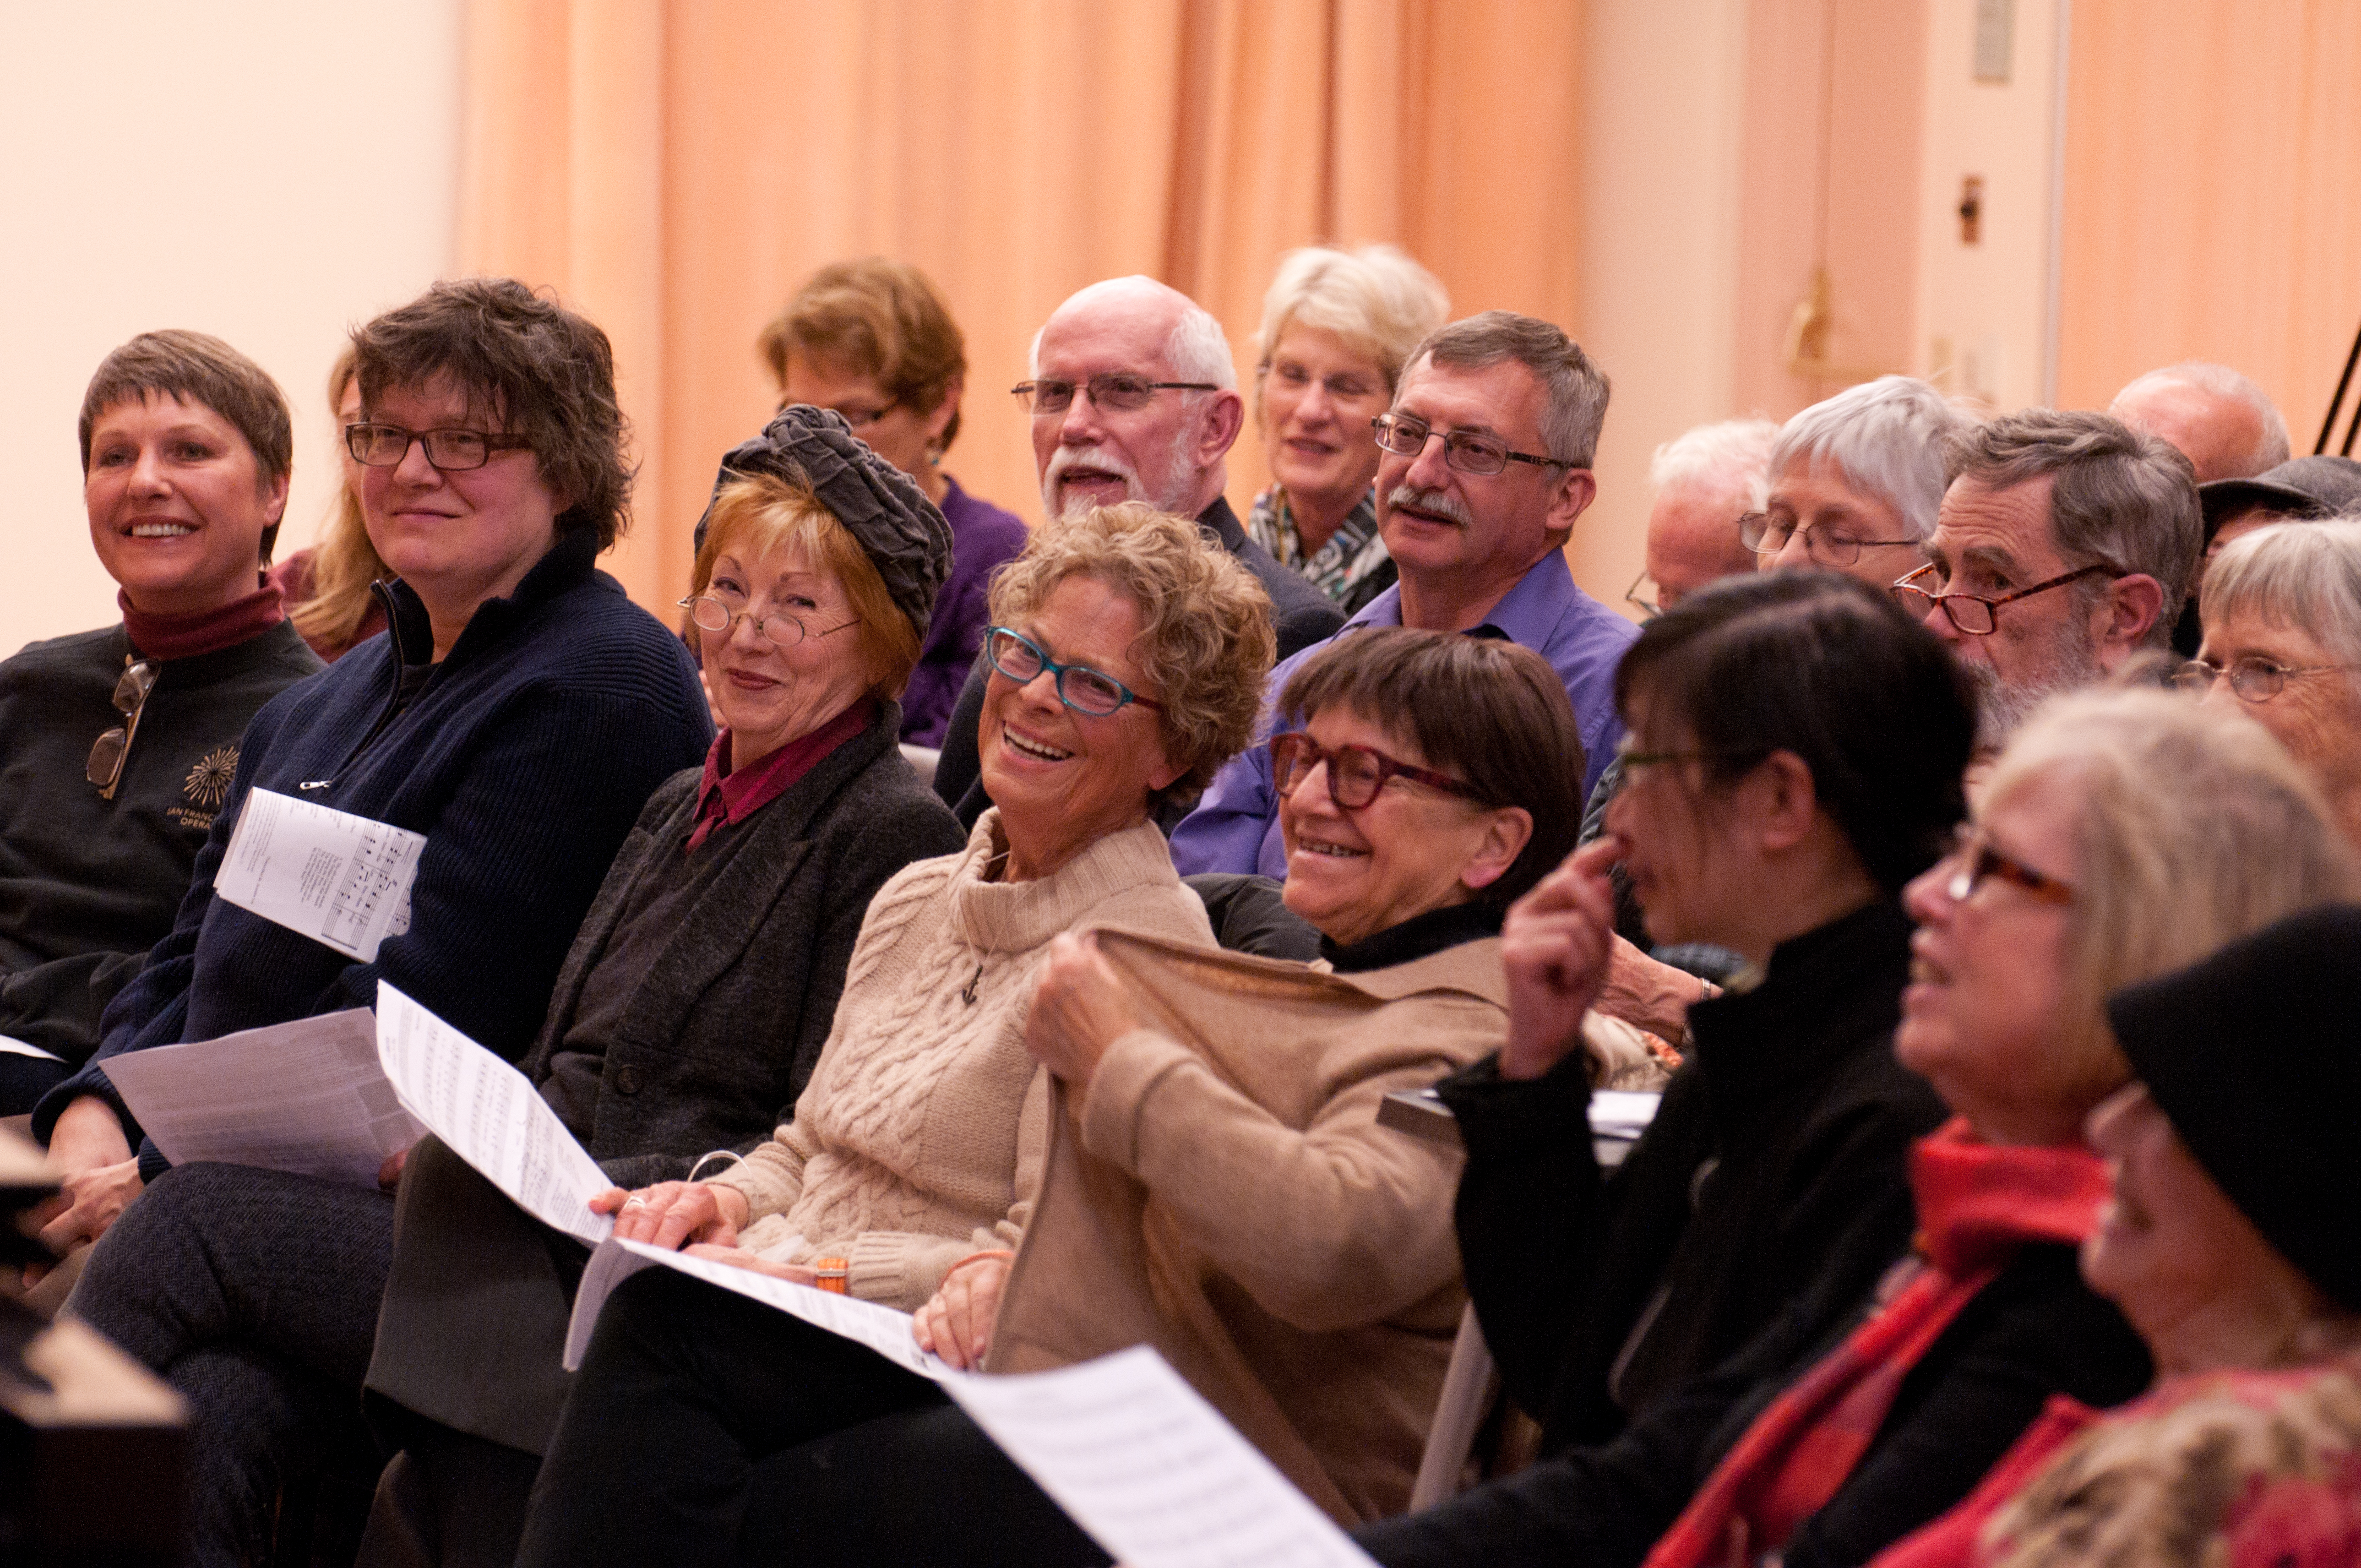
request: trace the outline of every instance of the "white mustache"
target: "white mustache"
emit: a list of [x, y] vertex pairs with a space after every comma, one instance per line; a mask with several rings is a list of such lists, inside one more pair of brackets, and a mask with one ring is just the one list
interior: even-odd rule
[[1389, 510], [1409, 507], [1444, 516], [1463, 526], [1472, 526], [1473, 515], [1463, 500], [1445, 491], [1424, 489], [1404, 483], [1396, 487], [1386, 498]]
[[1138, 475], [1133, 466], [1120, 455], [1099, 446], [1061, 446], [1054, 452], [1043, 476], [1044, 487], [1054, 484], [1065, 474], [1077, 467], [1085, 467], [1118, 475], [1135, 493], [1139, 488]]

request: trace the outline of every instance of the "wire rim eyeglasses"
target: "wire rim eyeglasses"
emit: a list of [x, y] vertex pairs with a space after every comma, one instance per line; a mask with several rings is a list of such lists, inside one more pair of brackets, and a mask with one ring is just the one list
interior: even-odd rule
[[1048, 673], [1053, 677], [1053, 686], [1060, 702], [1074, 711], [1093, 718], [1112, 717], [1129, 704], [1161, 711], [1162, 702], [1139, 695], [1114, 677], [1084, 664], [1056, 663], [1033, 641], [1005, 626], [988, 627], [983, 649], [994, 670], [1021, 688]]
[[1858, 539], [1846, 534], [1827, 532], [1819, 522], [1802, 522], [1766, 511], [1751, 511], [1741, 516], [1738, 526], [1741, 544], [1759, 556], [1777, 555], [1798, 532], [1803, 535], [1807, 554], [1817, 563], [1833, 567], [1856, 565], [1864, 548], [1895, 546], [1917, 547], [1916, 540]]
[[693, 624], [709, 633], [725, 634], [732, 630], [738, 620], [752, 620], [757, 632], [776, 647], [784, 649], [796, 646], [809, 639], [823, 638], [860, 623], [855, 616], [834, 626], [813, 631], [801, 619], [786, 611], [772, 610], [758, 618], [751, 610], [732, 609], [724, 598], [709, 593], [691, 596], [676, 601], [676, 606], [689, 610]]
[[1940, 608], [1954, 629], [1968, 636], [1990, 636], [1996, 628], [1996, 609], [2001, 606], [2041, 594], [2093, 575], [2114, 572], [2113, 567], [2100, 562], [2000, 596], [1935, 592], [1917, 581], [1938, 570], [1932, 562], [1897, 579], [1889, 590], [1905, 610], [1922, 620], [1932, 608]]
[[2225, 667], [2199, 658], [2180, 664], [2170, 674], [2171, 684], [2179, 689], [2202, 695], [2211, 690], [2216, 682], [2226, 677], [2234, 693], [2243, 703], [2262, 704], [2279, 696], [2291, 678], [2360, 668], [2351, 664], [2326, 664], [2312, 666], [2285, 666], [2260, 656], [2248, 655], [2235, 660]]
[[1583, 465], [1563, 459], [1513, 451], [1494, 438], [1466, 430], [1436, 432], [1428, 422], [1412, 416], [1390, 412], [1376, 416], [1371, 422], [1378, 447], [1396, 455], [1416, 457], [1423, 452], [1429, 442], [1439, 434], [1444, 443], [1444, 464], [1449, 467], [1481, 477], [1503, 473], [1510, 460], [1544, 467], [1580, 468]]
[[125, 723], [106, 729], [93, 744], [86, 762], [85, 780], [99, 789], [103, 799], [113, 800], [147, 701], [160, 674], [160, 663], [146, 660], [127, 663], [112, 694], [112, 706], [125, 717]]
[[1069, 379], [1042, 378], [1024, 381], [1011, 389], [1013, 395], [1037, 418], [1067, 412], [1079, 391], [1087, 396], [1093, 407], [1103, 412], [1131, 412], [1146, 406], [1157, 391], [1170, 389], [1189, 391], [1219, 391], [1217, 384], [1178, 381], [1159, 381], [1134, 374], [1111, 372], [1095, 375], [1080, 383]]
[[1352, 745], [1323, 749], [1305, 732], [1292, 731], [1274, 736], [1268, 743], [1272, 762], [1274, 789], [1281, 798], [1290, 798], [1316, 766], [1326, 765], [1328, 797], [1342, 811], [1357, 811], [1372, 805], [1389, 779], [1397, 775], [1450, 795], [1477, 801], [1482, 797], [1472, 785], [1444, 773], [1403, 762], [1372, 748]]

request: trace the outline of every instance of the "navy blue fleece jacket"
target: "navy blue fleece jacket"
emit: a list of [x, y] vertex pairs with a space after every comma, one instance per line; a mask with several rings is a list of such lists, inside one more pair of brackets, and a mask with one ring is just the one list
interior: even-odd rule
[[[565, 533], [507, 598], [487, 601], [406, 706], [399, 698], [402, 665], [432, 657], [426, 609], [405, 585], [392, 585], [390, 631], [263, 707], [247, 730], [232, 790], [200, 855], [173, 928], [101, 1018], [102, 1042], [91, 1063], [42, 1100], [33, 1129], [45, 1141], [63, 1108], [82, 1095], [99, 1094], [113, 1105], [135, 1146], [144, 1137], [103, 1070], [121, 1052], [195, 1040], [373, 1003], [382, 977], [491, 1050], [513, 1061], [532, 1046], [565, 954], [616, 852], [655, 786], [701, 759], [712, 738], [708, 707], [682, 644], [595, 565], [597, 540], [587, 531]], [[412, 890], [411, 925], [366, 964], [214, 895], [214, 878], [247, 794], [258, 786], [426, 835]], [[139, 1148], [143, 1175], [161, 1174], [162, 1158], [150, 1144]]]

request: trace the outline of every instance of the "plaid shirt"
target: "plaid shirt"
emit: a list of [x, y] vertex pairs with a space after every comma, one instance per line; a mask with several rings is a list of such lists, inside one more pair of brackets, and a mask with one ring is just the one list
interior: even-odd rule
[[1377, 524], [1373, 489], [1362, 495], [1337, 530], [1307, 559], [1282, 488], [1274, 485], [1257, 497], [1244, 525], [1248, 535], [1265, 546], [1280, 564], [1301, 574], [1348, 615], [1356, 613], [1395, 580], [1396, 575]]

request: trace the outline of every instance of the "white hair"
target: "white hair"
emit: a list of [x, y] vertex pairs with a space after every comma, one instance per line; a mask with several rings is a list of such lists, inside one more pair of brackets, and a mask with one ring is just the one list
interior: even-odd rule
[[2290, 442], [2284, 417], [2263, 389], [2250, 378], [2228, 366], [2200, 360], [2187, 360], [2145, 373], [2125, 385], [2110, 403], [2111, 410], [2129, 394], [2163, 383], [2181, 383], [2219, 398], [2243, 403], [2256, 414], [2260, 428], [2257, 443], [2223, 477], [2253, 477], [2290, 460]]
[[[1051, 320], [1070, 311], [1121, 297], [1135, 304], [1143, 297], [1167, 296], [1180, 308], [1166, 347], [1167, 367], [1175, 379], [1207, 382], [1224, 391], [1236, 389], [1236, 373], [1227, 338], [1218, 320], [1183, 293], [1146, 275], [1132, 275], [1093, 282], [1072, 294], [1051, 313]], [[1027, 356], [1030, 374], [1038, 377], [1039, 349], [1047, 322], [1033, 337]]]
[[1651, 488], [1659, 492], [1678, 486], [1695, 487], [1738, 497], [1742, 510], [1761, 510], [1767, 501], [1770, 458], [1781, 429], [1776, 422], [1758, 416], [1701, 424], [1654, 448], [1648, 475]]
[[1449, 299], [1439, 280], [1393, 245], [1373, 244], [1351, 251], [1310, 246], [1284, 255], [1267, 294], [1257, 337], [1257, 374], [1268, 369], [1280, 334], [1290, 322], [1334, 334], [1378, 362], [1389, 395], [1412, 348], [1448, 319]]
[[1793, 416], [1782, 429], [1768, 466], [1773, 481], [1793, 466], [1829, 463], [1840, 468], [1848, 483], [1890, 505], [1915, 540], [1922, 543], [1932, 534], [1948, 480], [1945, 447], [1950, 436], [1975, 422], [1924, 380], [1892, 374], [1847, 389]]
[[2200, 617], [2205, 624], [2249, 610], [2270, 621], [2307, 631], [2345, 663], [2361, 664], [2361, 512], [2348, 511], [2330, 520], [2281, 522], [2257, 529], [2232, 541], [2206, 567], [2200, 590]]

